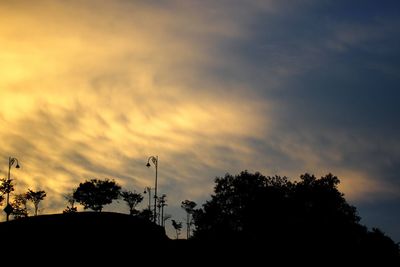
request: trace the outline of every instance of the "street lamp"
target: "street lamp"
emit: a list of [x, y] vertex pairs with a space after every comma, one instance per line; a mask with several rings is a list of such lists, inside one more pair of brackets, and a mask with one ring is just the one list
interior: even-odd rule
[[156, 172], [155, 173], [155, 182], [154, 204], [154, 217], [153, 219], [154, 223], [158, 223], [156, 222], [157, 212], [157, 202], [156, 204], [157, 196], [157, 181], [158, 163], [158, 156], [154, 157], [155, 156], [150, 156], [146, 165], [148, 167], [150, 167], [151, 166], [150, 161], [154, 164]]
[[6, 201], [7, 203], [5, 208], [4, 209], [5, 213], [6, 211], [6, 221], [9, 221], [9, 215], [12, 213], [13, 209], [11, 205], [9, 203], [9, 194], [11, 190], [11, 181], [10, 176], [11, 168], [15, 163], [15, 168], [20, 168], [20, 166], [17, 158], [11, 157], [9, 157], [8, 172], [7, 186], [10, 188], [7, 188], [7, 196]]

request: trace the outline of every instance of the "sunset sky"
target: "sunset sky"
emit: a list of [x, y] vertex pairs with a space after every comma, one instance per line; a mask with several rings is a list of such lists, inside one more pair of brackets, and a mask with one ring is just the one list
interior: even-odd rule
[[[41, 189], [48, 192], [40, 213], [61, 212], [67, 205], [62, 196], [87, 179], [114, 179], [126, 189], [142, 192], [145, 186], [154, 186], [155, 169], [145, 167], [149, 156], [159, 156], [158, 191], [167, 195], [168, 205], [165, 211], [179, 221], [184, 221], [184, 211], [179, 207], [182, 200], [189, 199], [201, 204], [211, 196], [214, 178], [228, 173], [235, 174], [243, 170], [258, 171], [265, 175], [280, 175], [296, 179], [306, 171], [321, 176], [331, 172], [341, 179], [340, 189], [349, 202], [357, 207], [363, 223], [369, 227], [379, 227], [396, 241], [400, 241], [400, 10], [400, 1], [274, 0], [145, 0], [64, 0], [34, 1], [0, 0], [0, 177], [7, 177], [9, 156], [18, 158], [21, 168], [10, 170], [18, 192]], [[121, 201], [104, 209], [129, 212]], [[141, 208], [148, 202], [146, 194]]]

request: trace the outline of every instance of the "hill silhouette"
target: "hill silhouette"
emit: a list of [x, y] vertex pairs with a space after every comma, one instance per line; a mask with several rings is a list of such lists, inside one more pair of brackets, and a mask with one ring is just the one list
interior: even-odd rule
[[[322, 241], [319, 248], [313, 245], [307, 237], [291, 240], [296, 242], [284, 244], [275, 238], [283, 233], [277, 233], [273, 240], [253, 240], [236, 238], [232, 239], [206, 240], [199, 239], [183, 240], [172, 240], [166, 236], [164, 228], [140, 217], [110, 212], [76, 212], [78, 213], [43, 215], [29, 217], [0, 223], [0, 234], [3, 246], [1, 250], [4, 255], [21, 256], [20, 250], [25, 255], [48, 257], [74, 264], [78, 258], [81, 263], [109, 263], [116, 264], [127, 260], [152, 263], [164, 263], [175, 257], [185, 260], [194, 261], [198, 264], [224, 265], [237, 263], [256, 264], [263, 262], [277, 262], [285, 264], [302, 263], [314, 264], [339, 263], [345, 261], [349, 263], [367, 263], [371, 258], [360, 255], [353, 257], [346, 252], [353, 252], [348, 249], [343, 255], [333, 247], [341, 244], [328, 244]], [[381, 258], [376, 262], [383, 266], [392, 266], [392, 259], [385, 260]], [[372, 254], [385, 252], [386, 247], [378, 246], [368, 252]], [[16, 257], [21, 262], [28, 259]]]
[[169, 240], [163, 228], [145, 219], [125, 214], [110, 212], [77, 212], [75, 213], [42, 215], [23, 218], [0, 223], [0, 235], [2, 240], [6, 240], [8, 244], [8, 249], [23, 246], [24, 242], [29, 243], [36, 242], [36, 247], [30, 246], [30, 250], [40, 249], [47, 250], [71, 248], [78, 251], [106, 251], [111, 252], [116, 251], [125, 245], [130, 248], [137, 249], [149, 243], [164, 243]]

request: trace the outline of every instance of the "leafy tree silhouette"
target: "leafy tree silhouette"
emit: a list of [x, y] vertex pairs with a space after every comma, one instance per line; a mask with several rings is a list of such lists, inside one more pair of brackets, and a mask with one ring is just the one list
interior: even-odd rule
[[196, 238], [209, 239], [235, 239], [245, 237], [250, 239], [260, 236], [260, 231], [266, 231], [271, 226], [279, 225], [279, 222], [272, 222], [273, 219], [278, 220], [282, 216], [278, 216], [286, 202], [285, 196], [288, 190], [293, 185], [285, 178], [277, 177], [269, 178], [263, 176], [259, 173], [251, 174], [244, 170], [240, 175], [234, 176], [227, 174], [223, 177], [217, 177], [215, 180], [214, 194], [211, 200], [206, 202], [201, 209], [196, 210], [193, 215], [196, 228], [194, 235]]
[[135, 215], [139, 212], [134, 208], [143, 200], [143, 196], [139, 193], [134, 192], [130, 191], [125, 191], [121, 192], [122, 199], [126, 202], [129, 208], [130, 215]]
[[40, 202], [46, 197], [46, 195], [45, 191], [41, 190], [37, 191], [34, 191], [30, 189], [28, 189], [28, 191], [26, 194], [26, 199], [30, 201], [34, 204], [34, 215], [37, 216], [38, 214], [38, 210]]
[[83, 205], [84, 209], [88, 209], [89, 208], [97, 212], [101, 212], [104, 205], [112, 203], [113, 199], [119, 199], [121, 187], [113, 180], [105, 179], [106, 180], [92, 179], [79, 184], [78, 188], [74, 191], [73, 196], [76, 201], [82, 205]]
[[307, 238], [315, 242], [324, 242], [329, 239], [331, 245], [337, 243], [350, 245], [355, 243], [357, 238], [352, 235], [360, 231], [359, 235], [366, 231], [359, 223], [360, 219], [354, 206], [349, 205], [346, 201], [343, 194], [338, 191], [337, 187], [340, 182], [338, 178], [330, 174], [318, 179], [313, 175], [308, 174], [300, 175], [300, 182], [296, 182], [291, 193], [292, 202], [296, 213], [295, 223], [303, 229], [301, 238]]
[[367, 253], [369, 253], [377, 255], [384, 255], [389, 253], [393, 255], [399, 254], [399, 252], [398, 247], [394, 246], [393, 245], [393, 240], [389, 237], [382, 231], [378, 228], [374, 227], [367, 235], [365, 245]]
[[8, 193], [10, 193], [14, 191], [14, 186], [13, 179], [0, 178], [0, 193], [2, 194], [3, 200], [4, 198], [3, 196]]
[[14, 196], [14, 200], [11, 203], [11, 204], [13, 208], [12, 214], [15, 219], [18, 219], [23, 218], [28, 216], [27, 201], [27, 194], [17, 194]]
[[187, 235], [187, 239], [191, 238], [190, 237], [192, 221], [192, 215], [194, 212], [194, 210], [197, 205], [194, 201], [186, 200], [184, 201], [182, 201], [181, 206], [186, 212], [187, 216], [186, 221]]
[[[307, 173], [300, 176], [300, 181], [291, 182], [285, 177], [276, 176], [266, 177], [257, 172], [253, 174], [243, 170], [239, 175], [233, 176], [229, 174], [215, 179], [214, 195], [200, 208], [194, 211], [193, 217], [196, 228], [192, 239], [203, 241], [222, 241], [226, 244], [236, 244], [238, 248], [244, 244], [254, 250], [269, 251], [270, 255], [282, 255], [282, 253], [291, 253], [295, 256], [309, 257], [310, 252], [327, 257], [337, 256], [370, 259], [374, 254], [378, 259], [389, 259], [398, 261], [399, 255], [399, 247], [391, 239], [376, 231], [369, 232], [366, 227], [359, 223], [360, 218], [357, 214], [356, 208], [347, 203], [343, 195], [338, 189], [339, 179], [331, 174], [326, 175], [318, 179], [313, 175]], [[385, 248], [383, 253], [377, 254], [367, 253], [372, 248], [380, 245], [376, 244], [382, 244]], [[263, 244], [254, 247], [250, 244]]]
[[72, 213], [77, 212], [77, 207], [73, 206], [75, 205], [74, 192], [73, 190], [71, 193], [68, 193], [64, 195], [64, 199], [66, 200], [69, 205], [63, 210], [63, 213]]
[[78, 212], [77, 211], [77, 207], [71, 207], [67, 206], [63, 211], [63, 214], [72, 213]]

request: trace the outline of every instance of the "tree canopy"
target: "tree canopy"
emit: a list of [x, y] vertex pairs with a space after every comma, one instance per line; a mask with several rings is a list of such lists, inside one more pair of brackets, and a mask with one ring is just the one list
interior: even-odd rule
[[143, 200], [143, 196], [139, 193], [134, 192], [127, 190], [129, 191], [125, 191], [121, 192], [121, 196], [122, 198], [126, 203], [129, 209], [130, 215], [136, 215], [139, 211], [136, 210], [136, 206]]
[[34, 213], [36, 217], [38, 214], [38, 210], [40, 202], [46, 197], [46, 195], [45, 191], [41, 190], [37, 191], [34, 191], [30, 189], [28, 189], [28, 191], [26, 194], [26, 199], [30, 201], [34, 204]]
[[106, 180], [92, 179], [79, 184], [73, 194], [73, 198], [84, 207], [85, 210], [89, 208], [95, 211], [100, 212], [102, 211], [104, 205], [110, 204], [114, 199], [118, 199], [120, 195], [121, 186], [117, 184], [114, 180], [104, 179]]
[[12, 179], [1, 178], [0, 181], [0, 193], [3, 195], [8, 194], [14, 191], [14, 184]]
[[[371, 244], [371, 234], [361, 223], [355, 207], [346, 202], [343, 194], [338, 189], [339, 179], [330, 173], [318, 179], [314, 175], [308, 174], [301, 175], [299, 181], [290, 181], [287, 177], [275, 176], [264, 176], [258, 172], [254, 173], [244, 171], [237, 175], [227, 174], [223, 177], [216, 177], [215, 182], [214, 193], [208, 201], [193, 213], [195, 228], [193, 239], [202, 240], [239, 241], [241, 242], [262, 243], [264, 247], [275, 251], [284, 250], [292, 247], [294, 252], [302, 248], [309, 250], [339, 250], [364, 252]], [[373, 236], [385, 241], [386, 246], [392, 245], [392, 251], [398, 251], [398, 246], [392, 241], [389, 245], [383, 234], [376, 231]]]
[[22, 194], [17, 194], [14, 196], [14, 200], [11, 203], [11, 205], [13, 209], [12, 214], [15, 219], [23, 218], [28, 216], [27, 201], [28, 201], [26, 193], [20, 193]]

